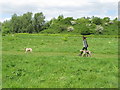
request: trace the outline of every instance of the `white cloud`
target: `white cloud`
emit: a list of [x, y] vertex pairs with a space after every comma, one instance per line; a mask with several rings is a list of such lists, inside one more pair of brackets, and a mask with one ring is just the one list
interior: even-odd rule
[[27, 12], [34, 12], [32, 13], [39, 12], [43, 12], [48, 20], [49, 19], [50, 19], [54, 17], [58, 17], [57, 16], [62, 14], [67, 17], [67, 16], [71, 16], [77, 18], [85, 16], [90, 16], [97, 15], [101, 17], [105, 16], [109, 16], [113, 17], [117, 16], [117, 13], [113, 13], [113, 15], [109, 14], [109, 12], [113, 11], [117, 12], [117, 6], [118, 0], [1, 0], [0, 3], [0, 13], [3, 15], [0, 17], [2, 20], [6, 18], [10, 18], [11, 17], [7, 17], [5, 16], [9, 16], [15, 13], [19, 15], [20, 15]]
[[115, 2], [118, 2], [120, 0], [101, 0], [99, 1], [104, 3], [107, 2], [105, 3], [113, 2], [111, 3]]
[[7, 20], [10, 20], [12, 18], [0, 18], [0, 22], [3, 22]]

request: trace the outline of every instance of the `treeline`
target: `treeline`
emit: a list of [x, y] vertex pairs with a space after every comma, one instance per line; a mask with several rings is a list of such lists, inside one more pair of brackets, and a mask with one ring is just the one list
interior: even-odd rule
[[38, 13], [35, 13], [33, 18], [33, 14], [30, 12], [28, 12], [20, 16], [17, 16], [17, 14], [12, 15], [11, 19], [8, 21], [6, 21], [2, 23], [2, 27], [3, 33], [38, 33], [44, 29], [43, 27], [45, 23], [45, 17], [42, 12]]
[[49, 33], [47, 34], [62, 33], [79, 34], [85, 35], [96, 34], [114, 35], [117, 35], [118, 33], [118, 26], [120, 26], [120, 21], [116, 20], [118, 19], [116, 18], [112, 20], [111, 21], [109, 17], [100, 18], [98, 17], [84, 17], [75, 19], [72, 17], [66, 17], [65, 19], [63, 15], [61, 15], [56, 18], [54, 18], [49, 21], [45, 21], [45, 17], [43, 13], [42, 12], [33, 14], [32, 12], [28, 12], [24, 14], [20, 16], [19, 16], [16, 14], [12, 15], [11, 19], [9, 20], [7, 20], [2, 23], [0, 23], [2, 26], [1, 25], [2, 32], [3, 34], [14, 33]]

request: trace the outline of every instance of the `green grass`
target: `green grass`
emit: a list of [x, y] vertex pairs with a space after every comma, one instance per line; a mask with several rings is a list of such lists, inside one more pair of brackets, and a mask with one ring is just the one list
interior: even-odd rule
[[2, 87], [2, 36], [0, 31], [0, 90]]
[[[88, 50], [92, 51], [92, 57], [81, 57], [77, 55], [81, 52], [78, 51], [82, 48], [82, 38], [78, 36], [70, 36], [70, 37], [66, 35], [50, 35], [24, 34], [16, 34], [14, 35], [9, 35], [3, 36], [2, 52], [3, 54], [2, 58], [3, 74], [3, 88], [117, 88], [118, 86], [118, 54], [117, 56], [118, 50], [118, 39], [116, 38], [91, 37], [87, 38], [89, 46]], [[24, 50], [26, 47], [34, 49], [32, 53], [25, 53]]]

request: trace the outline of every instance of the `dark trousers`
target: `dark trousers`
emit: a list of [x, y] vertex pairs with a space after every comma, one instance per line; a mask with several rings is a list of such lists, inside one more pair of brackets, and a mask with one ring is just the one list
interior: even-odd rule
[[88, 47], [83, 47], [82, 50], [87, 50]]

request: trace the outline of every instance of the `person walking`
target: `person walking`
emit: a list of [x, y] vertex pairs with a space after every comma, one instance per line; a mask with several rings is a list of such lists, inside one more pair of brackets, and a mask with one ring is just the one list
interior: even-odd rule
[[88, 46], [87, 39], [85, 38], [88, 38], [84, 36], [82, 37], [83, 39], [83, 47], [81, 51], [80, 49], [81, 54], [80, 52], [80, 57], [82, 55], [84, 50], [87, 51]]
[[82, 50], [87, 50], [88, 46], [87, 39], [86, 38], [88, 37], [83, 36], [83, 46]]

